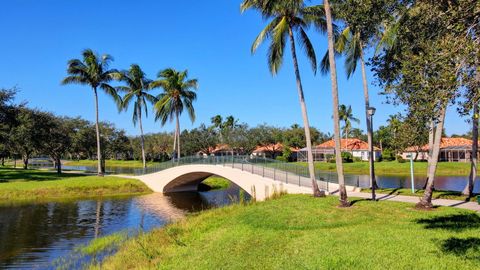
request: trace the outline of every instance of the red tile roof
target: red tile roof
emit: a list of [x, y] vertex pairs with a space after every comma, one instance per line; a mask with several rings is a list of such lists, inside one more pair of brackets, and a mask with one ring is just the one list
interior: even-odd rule
[[[341, 148], [342, 150], [346, 149], [351, 151], [354, 150], [369, 150], [368, 145], [368, 143], [356, 138], [352, 138], [350, 139], [341, 139]], [[317, 149], [333, 149], [335, 146], [335, 141], [332, 139], [314, 147]], [[380, 150], [379, 148], [375, 147], [374, 148], [375, 151]]]
[[[457, 147], [462, 146], [467, 147], [467, 148], [472, 146], [472, 140], [464, 138], [442, 138], [441, 141], [440, 145], [440, 149], [450, 147]], [[406, 152], [415, 152], [420, 151], [427, 152], [429, 148], [427, 143], [419, 149], [417, 146], [408, 147], [405, 151]]]
[[[272, 144], [261, 146], [257, 146], [257, 147], [253, 152], [253, 153], [270, 152], [282, 152], [284, 148], [284, 145], [280, 143], [275, 143], [277, 144]], [[293, 152], [298, 152], [298, 149], [296, 148], [290, 147], [290, 150]]]

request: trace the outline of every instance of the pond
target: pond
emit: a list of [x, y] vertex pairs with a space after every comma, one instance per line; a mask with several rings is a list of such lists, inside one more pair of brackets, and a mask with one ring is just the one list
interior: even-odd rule
[[164, 195], [160, 194], [152, 194], [134, 197], [111, 199], [113, 198], [82, 200], [67, 202], [54, 202], [4, 207], [0, 207], [0, 269], [54, 269], [59, 258], [64, 258], [72, 255], [79, 246], [84, 245], [95, 238], [126, 230], [134, 230], [147, 231], [183, 217], [189, 213], [229, 204], [236, 196], [237, 200], [240, 188], [232, 184], [228, 189], [208, 192], [189, 192]]
[[[468, 176], [437, 176], [435, 180], [434, 188], [438, 190], [453, 191], [463, 191], [468, 181]], [[411, 188], [411, 178], [406, 176], [376, 176], [377, 182], [380, 188]], [[346, 175], [346, 181], [347, 185], [350, 185], [368, 188], [370, 186], [369, 182], [369, 175]], [[424, 187], [426, 180], [426, 176], [414, 176], [414, 185], [415, 189], [421, 189]], [[474, 188], [474, 193], [480, 193], [479, 178], [477, 178], [475, 187]]]

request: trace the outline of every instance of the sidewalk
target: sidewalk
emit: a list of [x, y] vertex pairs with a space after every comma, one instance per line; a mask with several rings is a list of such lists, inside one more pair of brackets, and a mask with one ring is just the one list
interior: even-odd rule
[[[440, 199], [432, 199], [433, 205], [440, 206], [446, 206], [459, 208], [471, 210], [475, 211], [480, 212], [480, 205], [476, 202], [467, 202], [458, 200]], [[397, 201], [401, 202], [416, 203], [420, 201], [420, 197], [400, 195], [377, 194], [377, 199], [380, 200]], [[348, 192], [349, 197], [371, 198], [371, 193], [357, 192]]]

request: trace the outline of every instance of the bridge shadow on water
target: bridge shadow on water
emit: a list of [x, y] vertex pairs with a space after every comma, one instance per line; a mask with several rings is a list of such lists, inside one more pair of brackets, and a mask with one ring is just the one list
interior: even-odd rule
[[[466, 231], [471, 231], [480, 230], [480, 216], [476, 213], [464, 213], [460, 214], [454, 214], [429, 218], [417, 219], [415, 223], [423, 225], [426, 230], [444, 230], [459, 233]], [[468, 237], [464, 238], [452, 236], [446, 239], [437, 239], [433, 240], [443, 254], [449, 254], [461, 257], [470, 260], [480, 260], [480, 237]]]

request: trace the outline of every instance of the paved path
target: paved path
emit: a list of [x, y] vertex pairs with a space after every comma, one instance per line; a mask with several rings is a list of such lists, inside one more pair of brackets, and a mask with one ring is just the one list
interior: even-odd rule
[[[439, 206], [446, 206], [459, 208], [471, 210], [475, 211], [480, 212], [480, 205], [476, 202], [467, 202], [458, 200], [442, 199], [432, 199], [432, 204]], [[400, 195], [377, 194], [377, 199], [380, 200], [397, 201], [401, 202], [416, 203], [420, 201], [420, 197]], [[371, 193], [357, 192], [348, 192], [348, 196], [350, 197], [371, 198]]]

